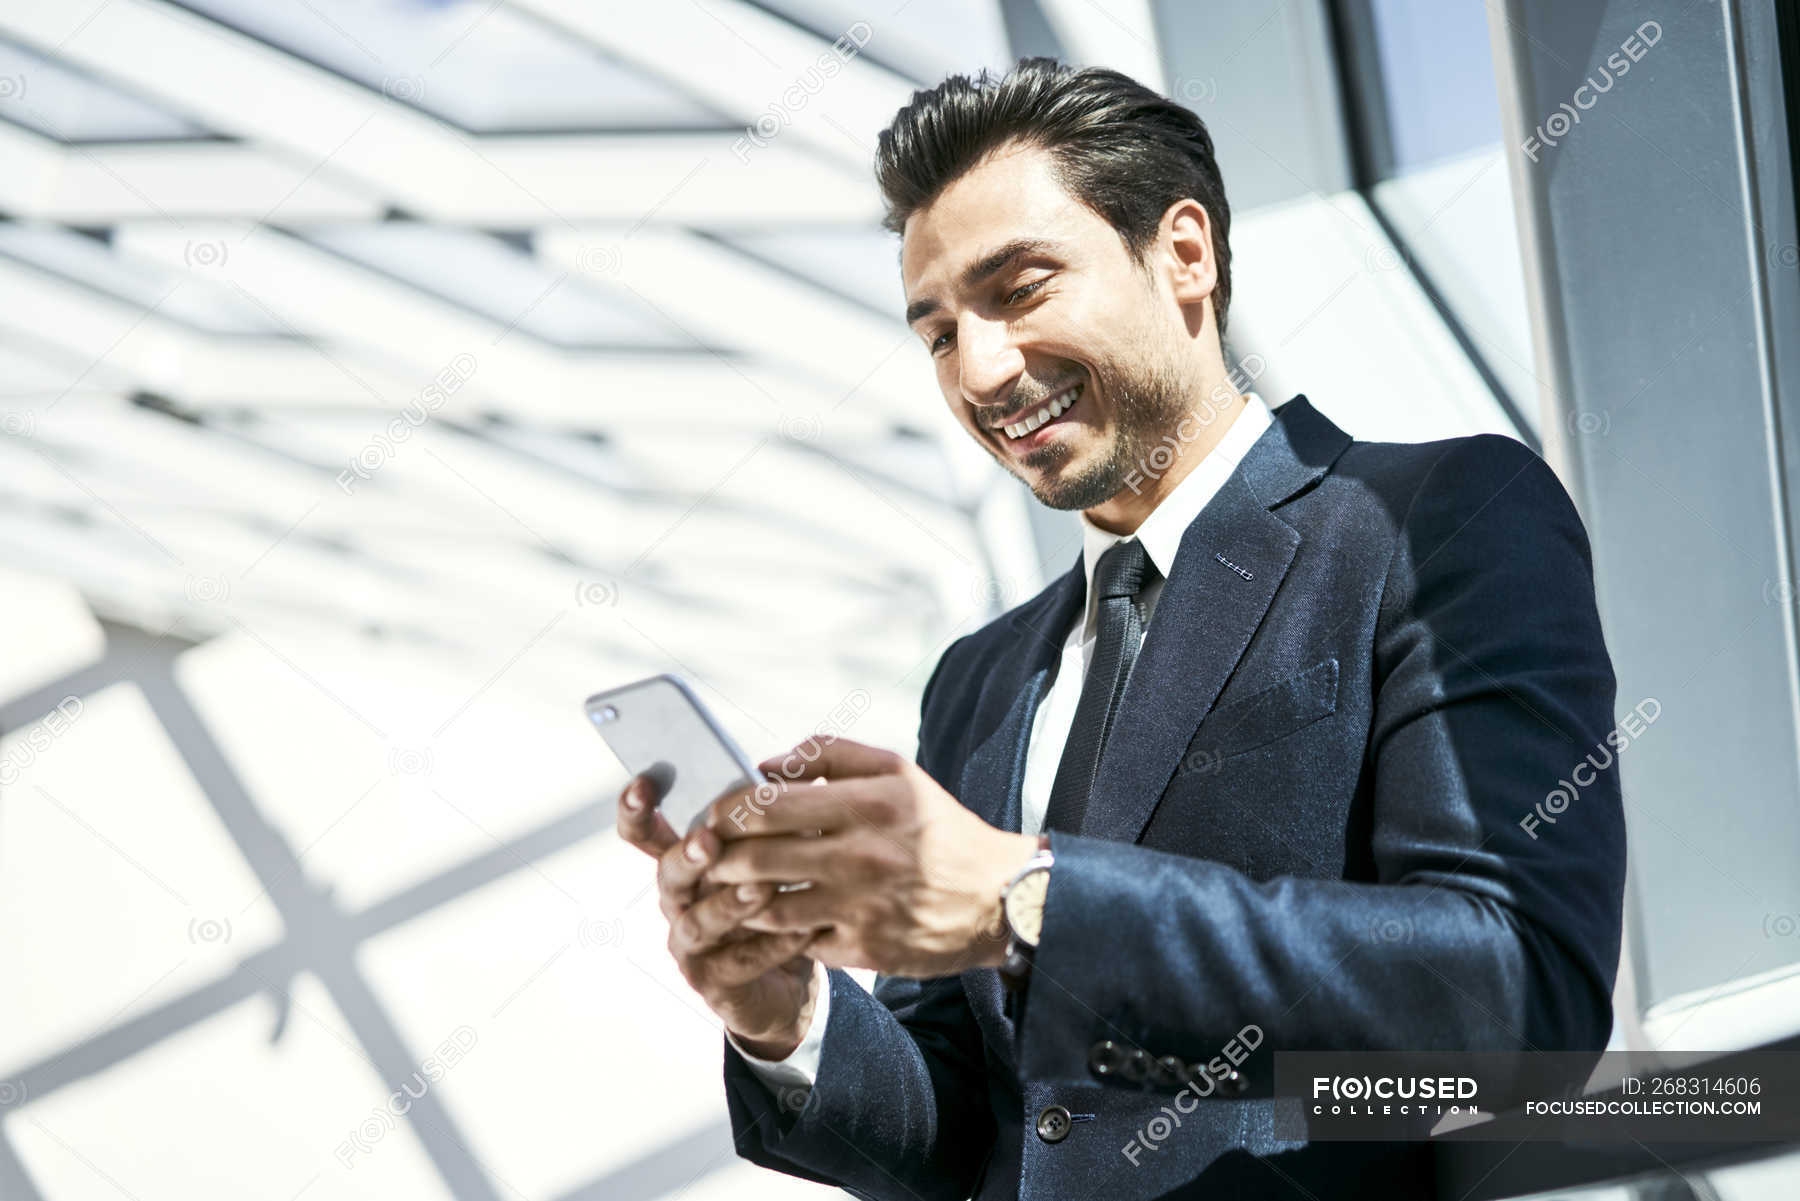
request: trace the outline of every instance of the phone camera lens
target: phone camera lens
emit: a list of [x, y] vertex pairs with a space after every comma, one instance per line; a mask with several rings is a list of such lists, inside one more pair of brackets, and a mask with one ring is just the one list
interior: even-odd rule
[[616, 720], [618, 716], [616, 708], [611, 705], [606, 705], [595, 711], [593, 717], [595, 724], [604, 724]]

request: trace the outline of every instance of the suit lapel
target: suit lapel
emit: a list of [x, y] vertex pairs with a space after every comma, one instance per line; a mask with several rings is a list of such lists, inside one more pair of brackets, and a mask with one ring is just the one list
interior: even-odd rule
[[1014, 634], [1002, 658], [983, 685], [971, 720], [979, 741], [967, 757], [956, 794], [959, 800], [993, 826], [1017, 832], [1021, 823], [1020, 796], [1027, 746], [1036, 709], [1053, 681], [1064, 639], [1085, 595], [1085, 578], [1079, 557], [1073, 566], [1043, 593], [1008, 618]]
[[[1014, 635], [1000, 663], [990, 673], [979, 695], [972, 720], [979, 740], [965, 762], [956, 795], [960, 801], [996, 828], [1019, 832], [1021, 824], [1021, 789], [1027, 748], [1036, 711], [1053, 680], [1064, 639], [1085, 597], [1085, 577], [1080, 558], [1047, 590], [1009, 619]], [[974, 969], [960, 973], [963, 987], [988, 1045], [1010, 1065], [1015, 1031], [998, 973], [992, 969]]]
[[[1299, 396], [1277, 410], [1275, 421], [1184, 535], [1172, 578], [1167, 581], [1123, 699], [1113, 738], [1099, 766], [1085, 834], [1130, 842], [1140, 835], [1202, 716], [1211, 707], [1264, 617], [1302, 539], [1270, 510], [1321, 477], [1352, 440]], [[1015, 635], [980, 691], [970, 722], [977, 740], [959, 777], [958, 799], [993, 826], [1017, 832], [1021, 825], [1020, 794], [1030, 733], [1038, 706], [1052, 684], [1065, 638], [1085, 599], [1085, 576], [1079, 556], [1070, 570], [1008, 620]], [[962, 982], [990, 1048], [1011, 1064], [1014, 1029], [998, 974], [990, 968], [962, 972]], [[1199, 620], [1184, 620], [1180, 614], [1204, 614]]]
[[1095, 838], [1133, 842], [1140, 837], [1198, 724], [1214, 703], [1264, 619], [1302, 541], [1299, 533], [1269, 510], [1321, 477], [1351, 439], [1299, 396], [1277, 410], [1277, 418], [1186, 531], [1122, 699], [1113, 732], [1098, 767], [1082, 833]]

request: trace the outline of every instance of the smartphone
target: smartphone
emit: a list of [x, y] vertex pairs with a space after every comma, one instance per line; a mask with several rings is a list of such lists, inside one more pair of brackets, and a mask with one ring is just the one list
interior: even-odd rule
[[729, 790], [744, 788], [761, 781], [762, 775], [713, 717], [689, 685], [676, 674], [660, 674], [593, 695], [584, 702], [587, 716], [629, 774], [650, 776], [658, 786], [659, 808], [678, 835], [691, 831], [712, 801]]

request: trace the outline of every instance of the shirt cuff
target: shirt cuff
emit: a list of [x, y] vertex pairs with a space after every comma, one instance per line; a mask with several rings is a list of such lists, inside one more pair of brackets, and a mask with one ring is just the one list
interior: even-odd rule
[[817, 999], [808, 1030], [799, 1045], [785, 1058], [773, 1061], [761, 1059], [752, 1055], [726, 1030], [727, 1039], [755, 1075], [772, 1090], [784, 1088], [800, 1088], [810, 1090], [818, 1075], [825, 1032], [829, 1016], [831, 982], [824, 966], [815, 961], [815, 977], [817, 981]]

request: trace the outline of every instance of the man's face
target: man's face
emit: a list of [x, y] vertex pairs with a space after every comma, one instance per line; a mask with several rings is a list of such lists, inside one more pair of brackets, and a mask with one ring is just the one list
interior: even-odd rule
[[1188, 409], [1192, 390], [1173, 335], [1181, 311], [1131, 257], [1111, 224], [1068, 194], [1054, 176], [1047, 151], [1014, 147], [974, 168], [906, 222], [901, 265], [909, 322], [933, 358], [940, 386], [957, 419], [1002, 466], [1026, 483], [1042, 503], [1058, 509], [1091, 509], [1121, 492], [1157, 443]]

